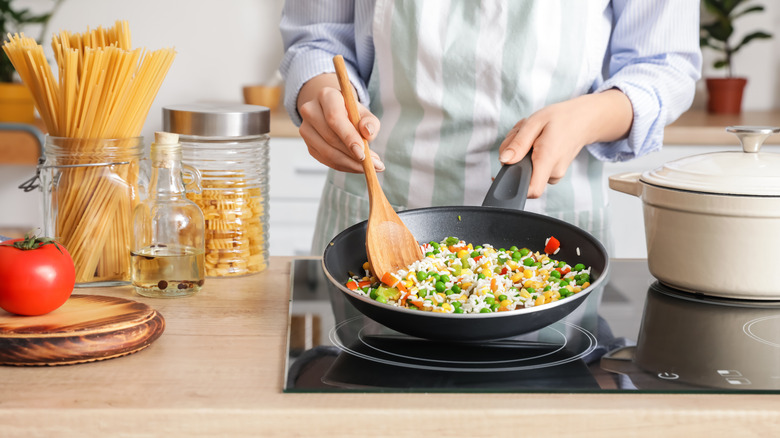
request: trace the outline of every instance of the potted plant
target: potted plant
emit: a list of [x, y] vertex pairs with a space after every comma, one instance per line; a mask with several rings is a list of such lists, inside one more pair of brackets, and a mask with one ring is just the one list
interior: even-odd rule
[[[5, 52], [0, 49], [0, 122], [11, 122], [34, 123], [34, 109], [32, 97], [28, 89], [19, 81], [14, 68]], [[38, 25], [42, 27], [38, 41], [45, 35], [48, 23], [54, 13], [64, 0], [52, 0], [52, 7], [48, 13], [36, 14], [25, 8], [14, 9], [14, 0], [0, 0], [0, 40], [5, 41], [8, 34], [22, 33], [28, 25]]]
[[725, 113], [736, 114], [741, 112], [743, 91], [747, 83], [747, 78], [734, 76], [733, 63], [733, 58], [736, 53], [752, 40], [772, 38], [772, 34], [762, 31], [755, 31], [747, 34], [736, 45], [732, 40], [734, 29], [734, 20], [747, 14], [763, 12], [764, 6], [749, 4], [752, 0], [702, 0], [703, 7], [713, 17], [711, 22], [702, 22], [700, 29], [700, 47], [713, 49], [721, 54], [712, 64], [713, 68], [726, 70], [726, 77], [720, 78], [707, 78], [706, 82], [708, 93], [708, 111], [714, 113]]

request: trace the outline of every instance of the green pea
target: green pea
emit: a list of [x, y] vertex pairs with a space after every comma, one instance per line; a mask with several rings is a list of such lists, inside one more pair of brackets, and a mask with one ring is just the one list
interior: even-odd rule
[[367, 286], [362, 287], [361, 289], [364, 293], [368, 293], [370, 288]]
[[439, 281], [435, 283], [435, 288], [437, 292], [444, 292], [446, 289], [446, 287], [444, 283], [440, 281]]
[[418, 291], [417, 294], [420, 298], [424, 298], [428, 295], [428, 291], [423, 289]]
[[487, 307], [480, 309], [480, 313], [491, 313], [491, 309]]
[[554, 270], [550, 272], [550, 277], [554, 278], [559, 279], [561, 278], [561, 274], [558, 270]]
[[523, 260], [523, 265], [529, 267], [533, 265], [534, 265], [535, 262], [534, 262], [533, 258], [529, 257]]
[[500, 253], [506, 252], [505, 248], [501, 248], [497, 251]]
[[478, 246], [475, 247], [475, 250], [479, 250], [483, 248], [483, 247], [478, 245]]
[[477, 250], [471, 252], [470, 257], [473, 258], [478, 257], [480, 255], [479, 251], [475, 251]]
[[513, 245], [513, 247], [512, 245], [509, 249], [514, 252], [514, 251], [518, 251], [518, 247]]
[[523, 256], [524, 256], [528, 255], [531, 251], [527, 248], [523, 248], [520, 250], [520, 254]]
[[434, 255], [434, 252], [430, 251], [425, 254], [426, 257], [430, 257]]
[[483, 279], [487, 277], [482, 273], [479, 273], [477, 277], [479, 278], [477, 279]]
[[512, 253], [512, 257], [513, 261], [517, 262], [522, 258], [522, 254], [520, 252], [516, 251]]
[[433, 278], [435, 282], [438, 282], [440, 280], [441, 276], [440, 274], [434, 272], [429, 275], [429, 277]]
[[500, 306], [498, 303], [494, 303], [493, 305], [492, 303], [490, 307], [493, 312], [497, 311]]
[[495, 298], [493, 295], [489, 295], [485, 297], [484, 301], [488, 304], [494, 304], [495, 302]]
[[454, 308], [454, 309], [453, 313], [457, 313], [459, 314], [464, 313], [464, 310], [462, 308], [458, 307]]
[[529, 294], [534, 294], [536, 292], [534, 288], [533, 287], [530, 287], [526, 288], [526, 289]]
[[440, 244], [438, 242], [432, 241], [428, 243], [431, 244], [429, 245], [436, 249], [438, 249], [440, 248]]
[[422, 271], [417, 271], [416, 273], [416, 277], [418, 281], [424, 281], [428, 276], [428, 274], [426, 272]]
[[504, 301], [508, 299], [507, 295], [501, 294], [498, 298], [499, 301]]
[[460, 301], [454, 301], [450, 304], [456, 309], [462, 308], [461, 307], [462, 305]]
[[498, 264], [502, 265], [506, 263], [508, 260], [508, 258], [501, 256], [502, 257], [498, 257], [497, 262], [498, 260]]
[[450, 277], [447, 275], [445, 274], [440, 276], [440, 281], [444, 283], [446, 283], [450, 281]]
[[542, 290], [544, 291], [548, 291], [552, 289], [550, 285], [548, 285]]
[[585, 265], [580, 263], [579, 263], [575, 265], [572, 270], [577, 271], [581, 271], [585, 269]]
[[411, 310], [419, 310], [419, 308], [413, 304], [409, 303], [407, 303], [407, 307]]
[[569, 280], [565, 279], [561, 279], [561, 281], [559, 283], [560, 286], [563, 287], [569, 285]]
[[369, 297], [372, 299], [376, 300], [378, 295], [376, 289], [372, 289], [369, 294]]
[[461, 288], [458, 284], [454, 284], [451, 289], [453, 292], [453, 293], [457, 294], [461, 292]]
[[556, 267], [561, 269], [565, 268], [566, 264], [565, 262], [561, 261], [559, 261]]
[[387, 297], [386, 297], [383, 295], [377, 295], [375, 299], [378, 302], [383, 303], [387, 303], [388, 301]]

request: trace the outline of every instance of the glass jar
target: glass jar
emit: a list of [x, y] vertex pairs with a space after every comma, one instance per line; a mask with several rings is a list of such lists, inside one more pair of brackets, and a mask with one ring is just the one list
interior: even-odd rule
[[187, 193], [188, 197], [200, 206], [205, 218], [206, 238], [205, 268], [207, 277], [221, 277], [245, 275], [263, 271], [268, 265], [268, 176], [270, 113], [268, 108], [252, 105], [189, 104], [163, 107], [163, 119], [164, 131], [178, 134], [182, 147], [182, 163], [194, 167], [201, 172], [202, 193]]
[[67, 248], [74, 262], [77, 286], [99, 286], [129, 284], [131, 269], [130, 247], [133, 211], [139, 200], [139, 179], [143, 150], [143, 137], [112, 139], [85, 139], [47, 136], [44, 148], [44, 162], [38, 167], [43, 191], [44, 221], [44, 233], [48, 236], [53, 236]]

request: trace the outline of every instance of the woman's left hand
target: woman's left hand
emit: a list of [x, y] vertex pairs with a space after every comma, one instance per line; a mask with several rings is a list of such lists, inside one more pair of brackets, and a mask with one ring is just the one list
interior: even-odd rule
[[627, 96], [616, 88], [599, 93], [584, 95], [548, 106], [519, 121], [506, 136], [499, 149], [499, 159], [504, 164], [513, 164], [519, 161], [531, 150], [533, 169], [527, 198], [539, 198], [543, 193], [547, 184], [554, 184], [564, 177], [569, 166], [584, 146], [596, 142], [617, 140], [627, 136], [633, 120], [633, 109]]

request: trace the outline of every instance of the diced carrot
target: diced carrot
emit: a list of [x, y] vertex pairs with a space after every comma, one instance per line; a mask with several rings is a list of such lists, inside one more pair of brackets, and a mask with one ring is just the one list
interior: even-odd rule
[[364, 287], [372, 285], [370, 280], [364, 280], [366, 281], [361, 281], [357, 283], [357, 286], [361, 288]]
[[497, 282], [495, 277], [494, 276], [491, 280], [490, 288], [494, 293], [497, 289]]
[[381, 282], [391, 287], [395, 287], [399, 280], [396, 276], [389, 272], [387, 272], [381, 277]]
[[358, 283], [354, 280], [350, 279], [346, 284], [347, 288], [354, 291], [358, 289]]

